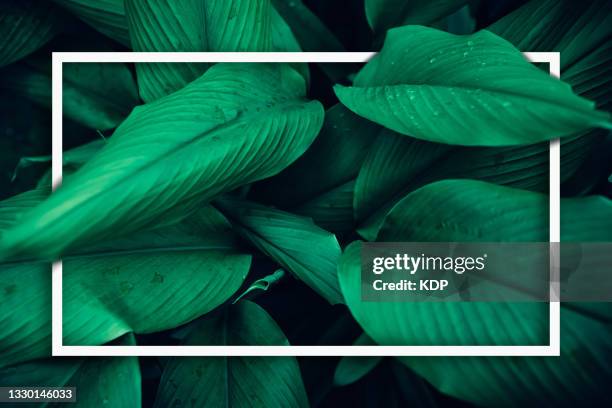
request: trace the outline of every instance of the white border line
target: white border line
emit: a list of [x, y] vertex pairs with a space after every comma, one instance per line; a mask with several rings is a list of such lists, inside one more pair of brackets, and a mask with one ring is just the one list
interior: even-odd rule
[[[551, 297], [550, 308], [549, 345], [505, 346], [488, 345], [458, 346], [443, 345], [435, 346], [115, 346], [63, 346], [62, 335], [62, 260], [52, 263], [52, 356], [58, 356], [560, 356], [560, 303], [556, 297]], [[204, 53], [82, 52], [66, 53], [62, 52], [52, 54], [52, 181], [54, 189], [62, 183], [62, 63], [113, 62], [219, 62], [285, 63], [289, 62], [342, 63], [365, 63], [374, 56], [376, 52], [352, 52], [336, 53], [314, 52], [289, 53]], [[550, 242], [560, 242], [560, 140], [552, 140], [550, 144]], [[533, 63], [549, 63], [550, 75], [560, 77], [560, 54], [556, 52], [524, 52], [524, 56]], [[554, 265], [558, 265], [558, 251], [551, 251], [551, 296], [559, 292]]]

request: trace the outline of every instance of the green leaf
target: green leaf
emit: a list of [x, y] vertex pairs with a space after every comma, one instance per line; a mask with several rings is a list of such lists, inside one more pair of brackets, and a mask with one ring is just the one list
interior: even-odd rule
[[[382, 361], [383, 357], [354, 357], [347, 356], [342, 357], [336, 368], [333, 381], [335, 386], [343, 386], [351, 384], [358, 381], [370, 372]], [[375, 343], [363, 332], [354, 343], [354, 345], [375, 345]]]
[[387, 30], [394, 27], [412, 24], [425, 25], [429, 25], [461, 8], [465, 4], [470, 0], [413, 0], [409, 1], [403, 0], [365, 0], [365, 11], [368, 22], [371, 28], [377, 33], [383, 33]]
[[584, 58], [603, 45], [609, 40], [612, 33], [612, 6], [607, 0], [597, 0], [586, 2], [579, 2], [568, 0], [532, 0], [488, 27], [488, 29], [512, 43], [521, 50], [541, 52], [560, 51], [562, 77], [565, 70]]
[[[275, 9], [284, 20], [282, 24], [286, 24], [290, 27], [291, 37], [295, 36], [300, 48], [298, 51], [303, 50], [309, 52], [341, 52], [345, 51], [344, 47], [335, 36], [305, 4], [300, 0], [272, 0]], [[346, 64], [319, 64], [319, 66], [328, 76], [333, 81], [338, 81], [344, 78], [348, 75]], [[273, 33], [273, 42], [284, 37]], [[274, 50], [285, 50], [280, 47], [275, 47]]]
[[[272, 48], [274, 51], [285, 52], [301, 52], [302, 50], [290, 27], [283, 19], [279, 13], [273, 8], [270, 10], [271, 14], [271, 21], [270, 21], [272, 41]], [[302, 75], [308, 84], [310, 78], [310, 74], [308, 64], [304, 63], [295, 63], [290, 65]]]
[[[250, 256], [238, 253], [235, 248], [235, 239], [226, 220], [213, 207], [207, 206], [180, 224], [81, 249], [63, 258], [63, 331], [65, 344], [80, 345], [102, 344], [129, 332], [148, 333], [174, 328], [208, 312], [228, 300], [242, 285], [250, 266]], [[51, 266], [45, 262], [25, 260], [0, 264], [2, 280], [0, 287], [0, 323], [3, 329], [0, 335], [0, 366], [47, 356], [51, 346]], [[44, 199], [44, 191], [35, 190], [0, 203], [0, 228], [19, 221], [19, 214]]]
[[[338, 104], [327, 110], [323, 127], [318, 137], [308, 151], [293, 164], [276, 176], [254, 185], [251, 195], [256, 199], [311, 218], [319, 225], [334, 232], [345, 232], [354, 229], [352, 208], [354, 180], [368, 151], [370, 145], [376, 138], [376, 133], [382, 128], [352, 113], [342, 105]], [[277, 191], [284, 191], [279, 195]]]
[[[522, 303], [462, 302], [366, 302], [361, 300], [361, 241], [356, 241], [347, 247], [339, 263], [339, 280], [346, 303], [354, 317], [363, 329], [376, 343], [386, 345], [535, 345], [548, 343], [548, 305], [543, 303]], [[396, 242], [424, 242], [429, 239], [426, 235], [416, 240], [401, 235]], [[453, 241], [451, 238], [439, 241]], [[496, 237], [491, 237], [489, 241], [494, 241]], [[432, 224], [430, 228], [435, 229], [436, 225]], [[520, 327], [515, 323], [521, 321]]]
[[61, 16], [53, 6], [47, 2], [42, 2], [31, 0], [3, 0], [0, 5], [0, 67], [10, 64], [37, 50], [45, 44], [60, 31], [63, 23]]
[[[450, 242], [472, 241], [487, 242], [509, 241], [516, 242], [547, 242], [549, 238], [548, 215], [549, 208], [547, 195], [471, 180], [444, 180], [427, 185], [408, 195], [392, 208], [387, 216], [378, 237], [381, 241]], [[585, 198], [569, 198], [561, 200], [561, 226], [562, 240], [572, 242], [595, 241], [608, 241], [612, 236], [612, 201], [599, 195]]]
[[[417, 178], [421, 173], [429, 175], [437, 171], [437, 163], [444, 163], [443, 159], [452, 160], [452, 146], [429, 142], [403, 136], [392, 131], [381, 127], [381, 130], [363, 162], [355, 182], [354, 205], [355, 218], [359, 224], [358, 233], [367, 239], [374, 240], [384, 216], [395, 202], [412, 186], [417, 185]], [[461, 155], [456, 155], [456, 162], [463, 163], [469, 163], [462, 160]]]
[[22, 193], [0, 202], [0, 231], [5, 230], [10, 226], [15, 224], [19, 217], [24, 211], [33, 207], [39, 204], [47, 198], [50, 192], [51, 185], [46, 188], [40, 188]]
[[[124, 4], [124, 0], [53, 0], [102, 33], [126, 46], [130, 47], [130, 36]], [[163, 3], [159, 1], [153, 3], [149, 1], [149, 5], [163, 12], [159, 20], [169, 32], [165, 35], [169, 36], [171, 44], [176, 47], [187, 44], [197, 46], [197, 49], [163, 49], [163, 51], [233, 51], [222, 49], [209, 49], [211, 43], [203, 42], [199, 39], [192, 43], [188, 40], [184, 43], [179, 43], [176, 39], [186, 34], [175, 27], [178, 21], [182, 23], [186, 20], [185, 15], [192, 19], [194, 13], [187, 12], [176, 16], [174, 22], [170, 17], [181, 7], [185, 6], [186, 2], [182, 2], [175, 5], [167, 2]], [[150, 70], [161, 72], [150, 74], [155, 77], [145, 79], [152, 82], [159, 81], [160, 86], [176, 90], [204, 72], [207, 64], [163, 64], [165, 69], [160, 65]], [[270, 15], [270, 30], [272, 49], [276, 51], [287, 52], [300, 52], [301, 48], [291, 29], [274, 8], [269, 7]], [[163, 95], [167, 94], [163, 90], [149, 89], [142, 90], [143, 85], [141, 82], [141, 90], [146, 101], [156, 100], [156, 94]], [[147, 21], [132, 31], [149, 33], [156, 27]], [[186, 0], [191, 2], [186, 7], [191, 7], [195, 4], [195, 15], [199, 13], [206, 0]], [[157, 44], [158, 39], [153, 38], [150, 43], [145, 43], [145, 50], [134, 44], [134, 50], [149, 51], [160, 51], [156, 48], [150, 49], [146, 47]], [[306, 78], [308, 78], [308, 68], [306, 64], [295, 64], [295, 68]], [[208, 1], [208, 6], [214, 14], [222, 10], [216, 5]], [[323, 33], [325, 29], [319, 27], [316, 22], [311, 22], [307, 27], [319, 30]], [[228, 20], [234, 20], [237, 7], [228, 11]], [[202, 30], [205, 25], [194, 27], [202, 37], [207, 37]], [[257, 0], [260, 4], [251, 0], [252, 4], [267, 7], [267, 1]], [[184, 69], [187, 65], [191, 66], [198, 73], [194, 78], [193, 71]], [[260, 49], [244, 49], [244, 51], [260, 51]], [[267, 28], [262, 28], [262, 33], [267, 34]], [[152, 14], [152, 10], [146, 10], [146, 15]], [[163, 74], [167, 74], [169, 78], [158, 77]], [[181, 79], [183, 74], [187, 79], [185, 83]], [[324, 39], [332, 44], [334, 40]], [[159, 42], [161, 47], [165, 42]], [[169, 80], [178, 82], [163, 82]], [[138, 64], [142, 66], [147, 64]]]
[[[277, 206], [291, 208], [330, 190], [355, 178], [371, 144], [376, 138], [376, 132], [380, 128], [371, 122], [357, 116], [338, 103], [326, 111], [323, 126], [320, 133], [312, 145], [305, 154], [276, 176], [262, 181], [253, 187], [253, 196], [264, 201], [273, 203]], [[284, 192], [280, 195], [276, 193], [280, 190]]]
[[488, 31], [482, 31], [469, 36], [457, 36], [433, 29], [415, 26], [407, 26], [390, 30], [381, 53], [373, 59], [359, 72], [352, 88], [336, 85], [335, 91], [342, 103], [354, 112], [399, 133], [434, 142], [463, 145], [499, 146], [535, 143], [568, 135], [594, 127], [612, 127], [609, 114], [595, 110], [593, 103], [574, 94], [569, 86], [530, 64], [512, 45]]
[[300, 0], [272, 0], [274, 7], [288, 24], [304, 51], [323, 52], [341, 52], [345, 49], [335, 36], [305, 4]]
[[[186, 404], [194, 406], [229, 407], [305, 407], [309, 406], [298, 364], [294, 357], [237, 357], [187, 358], [181, 357], [170, 360], [164, 369], [155, 402], [155, 407], [182, 406]], [[206, 318], [191, 332], [186, 341], [187, 345], [259, 345], [263, 346], [276, 345], [288, 345], [287, 339], [271, 317], [260, 307], [254, 303], [243, 301], [225, 310]]]
[[[503, 405], [575, 403], [584, 396], [584, 390], [589, 390], [588, 398], [601, 397], [609, 378], [609, 362], [601, 358], [612, 351], [608, 323], [570, 304], [564, 304], [561, 317], [562, 359], [502, 358], [491, 359], [475, 358], [443, 359], [407, 358], [403, 361], [443, 392], [484, 406]], [[339, 280], [348, 306], [367, 334], [379, 344], [428, 345], [439, 344], [548, 344], [548, 305], [540, 303], [493, 303], [361, 302], [360, 287], [360, 242], [355, 242], [348, 247], [339, 263]], [[548, 240], [548, 201], [545, 195], [472, 180], [446, 180], [427, 185], [408, 195], [394, 207], [386, 219], [378, 240], [401, 242], [452, 242], [471, 241], [488, 242], [507, 241], [524, 242]], [[579, 242], [588, 240], [609, 241], [612, 233], [612, 201], [601, 196], [561, 200], [561, 229], [563, 241]], [[601, 304], [595, 307], [605, 313], [610, 310], [609, 305]], [[499, 401], [500, 392], [505, 396], [504, 402]], [[587, 373], [581, 367], [590, 367]]]
[[201, 204], [221, 193], [277, 173], [299, 157], [313, 141], [322, 124], [324, 111], [318, 102], [304, 100], [304, 79], [296, 72], [285, 65], [266, 65], [218, 64], [182, 90], [145, 106], [137, 107], [117, 129], [104, 148], [84, 166], [65, 180], [63, 185], [44, 202], [24, 215], [23, 221], [0, 236], [0, 258], [27, 254], [50, 258], [60, 255], [70, 248], [86, 242], [103, 240], [158, 226], [160, 217], [167, 223], [182, 219]]
[[124, 0], [52, 0], [58, 4], [65, 8], [98, 31], [126, 46], [130, 45], [127, 21], [124, 8]]
[[[0, 381], [4, 386], [25, 387], [29, 386], [50, 387], [76, 387], [76, 402], [69, 406], [86, 408], [103, 406], [122, 407], [134, 407], [141, 406], [141, 377], [138, 357], [117, 357], [112, 358], [66, 359], [51, 358], [0, 369]], [[134, 336], [125, 336], [120, 342], [124, 345], [135, 345]]]
[[[75, 172], [81, 167], [106, 145], [106, 139], [99, 139], [63, 152], [62, 158], [63, 160], [63, 176], [65, 177]], [[19, 170], [30, 165], [34, 162], [45, 162], [51, 165], [51, 156], [40, 156], [36, 157], [27, 157], [20, 159], [20, 160], [14, 174], [16, 176]], [[52, 183], [50, 167], [40, 179], [37, 184], [38, 187], [51, 187]]]
[[337, 260], [341, 253], [340, 245], [334, 235], [316, 226], [311, 219], [302, 217], [254, 203], [230, 197], [225, 197], [215, 201], [214, 205], [229, 219], [237, 233], [309, 286], [332, 304], [343, 303], [342, 296], [339, 289], [336, 268]]
[[[549, 173], [549, 143], [541, 143], [524, 146], [502, 147], [473, 147], [451, 146], [428, 142], [406, 137], [388, 130], [379, 135], [369, 152], [358, 175], [355, 188], [355, 217], [360, 226], [358, 230], [363, 237], [370, 240], [374, 239], [386, 214], [395, 203], [408, 193], [428, 183], [448, 178], [465, 178], [476, 179], [514, 187], [543, 192], [548, 191]], [[596, 130], [585, 134], [568, 137], [562, 140], [561, 157], [561, 182], [565, 181], [575, 173], [580, 165], [603, 140], [603, 132]]]
[[[118, 63], [69, 63], [63, 65], [63, 112], [64, 116], [92, 129], [105, 130], [115, 128], [130, 112], [139, 102], [136, 85], [131, 73], [126, 65]], [[51, 70], [48, 61], [35, 60], [12, 66], [4, 70], [4, 75], [1, 83], [2, 87], [24, 95], [33, 101], [47, 108], [51, 108]]]
[[612, 4], [605, 0], [582, 2], [567, 0], [533, 0], [493, 24], [488, 28], [511, 42], [520, 49], [531, 51], [559, 51], [561, 60], [561, 75], [564, 80], [571, 84], [576, 92], [588, 98], [595, 100], [600, 108], [608, 110], [612, 109], [612, 74], [608, 68], [612, 62]]
[[[217, 51], [224, 52], [257, 51], [270, 51], [272, 46], [271, 27], [271, 5], [269, 0], [228, 0], [221, 2], [202, 0], [188, 0], [177, 2], [169, 0], [126, 0], [126, 9], [131, 41], [134, 51]], [[148, 103], [181, 88], [202, 74], [206, 68], [207, 64], [186, 63], [162, 64], [136, 64], [141, 98]]]
[[296, 214], [311, 218], [319, 226], [329, 231], [339, 234], [348, 234], [354, 231], [355, 225], [355, 221], [353, 215], [353, 197], [355, 182], [350, 181], [337, 187], [333, 187], [328, 191], [321, 194], [290, 209], [290, 211]]
[[268, 291], [271, 287], [279, 282], [285, 275], [284, 270], [280, 269], [269, 275], [255, 281], [231, 303], [235, 304], [241, 300], [245, 300], [262, 292]]

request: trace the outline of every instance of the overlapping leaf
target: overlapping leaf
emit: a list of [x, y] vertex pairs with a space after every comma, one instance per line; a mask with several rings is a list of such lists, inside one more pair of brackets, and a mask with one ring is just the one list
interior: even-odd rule
[[[352, 113], [342, 105], [338, 104], [327, 110], [321, 132], [309, 150], [297, 161], [275, 177], [261, 182], [254, 186], [252, 196], [258, 200], [269, 203], [292, 212], [310, 217], [319, 225], [334, 232], [348, 232], [354, 228], [352, 205], [354, 180], [368, 151], [370, 144], [375, 140], [380, 127]], [[284, 192], [280, 195], [276, 192], [280, 190]]]
[[593, 103], [574, 94], [568, 85], [551, 77], [525, 60], [518, 50], [502, 39], [485, 30], [469, 36], [457, 36], [425, 27], [406, 26], [390, 30], [382, 51], [359, 72], [352, 87], [335, 86], [335, 91], [342, 103], [356, 113], [400, 133], [425, 140], [450, 144], [492, 146], [528, 144], [568, 135], [593, 127], [612, 127], [609, 114], [596, 111]]
[[115, 40], [124, 45], [129, 46], [129, 36], [126, 17], [125, 18], [124, 0], [52, 0], [58, 4], [65, 8], [82, 20], [103, 34]]
[[[185, 400], [194, 406], [230, 407], [305, 407], [309, 406], [298, 364], [294, 357], [220, 357], [216, 358], [176, 358], [169, 361], [164, 370], [155, 403], [156, 408], [181, 405]], [[186, 345], [242, 345], [279, 346], [288, 345], [287, 339], [271, 317], [259, 306], [248, 301], [242, 301], [225, 311], [208, 317], [195, 327], [186, 340]]]
[[[132, 47], [136, 51], [220, 51], [224, 52], [237, 51], [270, 51], [272, 43], [271, 16], [272, 7], [269, 0], [228, 0], [223, 2], [204, 0], [187, 0], [178, 2], [170, 0], [126, 0], [126, 9]], [[178, 90], [199, 76], [206, 69], [206, 65], [191, 63], [177, 63], [173, 64], [137, 64], [137, 71], [141, 97], [148, 102]]]
[[562, 73], [609, 41], [612, 34], [612, 5], [604, 0], [598, 0], [586, 2], [579, 2], [568, 0], [531, 0], [523, 6], [489, 26], [488, 29], [514, 44], [518, 48], [524, 51], [539, 51], [543, 52], [560, 51]]
[[[106, 139], [100, 139], [63, 152], [62, 158], [63, 160], [63, 175], [66, 176], [75, 172], [96, 154], [101, 149], [106, 145]], [[21, 158], [15, 171], [15, 176], [21, 167], [27, 167], [27, 166], [34, 162], [45, 162], [50, 165], [52, 160], [50, 156], [40, 156], [36, 157], [27, 157]], [[37, 186], [50, 188], [52, 185], [52, 178], [51, 169], [49, 168], [38, 182]]]
[[[361, 379], [374, 369], [381, 361], [383, 357], [370, 357], [362, 356], [358, 357], [347, 356], [342, 357], [336, 368], [334, 375], [334, 385], [339, 386], [343, 386], [351, 384]], [[375, 343], [364, 333], [352, 344], [358, 346], [369, 345], [375, 345]]]
[[[491, 405], [502, 392], [509, 397], [505, 405], [516, 405], [525, 402], [577, 402], [585, 389], [594, 391], [596, 382], [603, 381], [609, 371], [610, 361], [599, 356], [608, 356], [612, 348], [609, 335], [609, 324], [592, 314], [585, 314], [571, 304], [564, 310], [561, 320], [563, 336], [561, 359], [543, 361], [530, 359], [450, 359], [434, 361], [430, 359], [406, 359], [407, 363], [442, 391], [484, 405]], [[362, 302], [360, 296], [360, 243], [354, 243], [349, 246], [340, 262], [339, 279], [347, 304], [368, 335], [380, 344], [546, 344], [548, 340], [548, 305], [539, 303], [478, 303]], [[440, 242], [548, 241], [548, 199], [541, 194], [470, 180], [447, 180], [428, 185], [410, 194], [394, 207], [387, 217], [379, 235], [379, 240], [390, 241]], [[569, 241], [610, 240], [612, 205], [611, 200], [601, 197], [562, 199], [562, 238]], [[585, 366], [590, 367], [588, 374], [577, 379], [574, 372]], [[603, 303], [595, 308], [607, 309]], [[589, 399], [602, 396], [589, 394]]]
[[[141, 377], [138, 357], [118, 357], [112, 358], [69, 359], [60, 360], [56, 358], [36, 361], [6, 368], [0, 369], [0, 381], [4, 386], [23, 387], [30, 387], [33, 383], [40, 387], [75, 387], [76, 401], [70, 406], [86, 408], [100, 406], [133, 407], [141, 405]], [[122, 345], [135, 345], [134, 336], [126, 336], [120, 340]]]
[[215, 201], [215, 205], [226, 215], [238, 233], [297, 277], [330, 302], [334, 304], [343, 302], [338, 283], [337, 274], [337, 261], [341, 253], [340, 245], [334, 235], [316, 226], [311, 219], [302, 217], [247, 201], [229, 197], [225, 197]]
[[77, 244], [93, 239], [104, 240], [158, 225], [160, 216], [167, 223], [183, 218], [203, 201], [209, 200], [220, 193], [277, 173], [299, 157], [313, 141], [322, 124], [323, 110], [318, 102], [304, 100], [304, 80], [297, 72], [284, 65], [250, 65], [228, 64], [214, 66], [200, 78], [185, 88], [156, 102], [136, 108], [114, 133], [102, 151], [72, 176], [47, 200], [24, 215], [21, 223], [0, 235], [0, 258], [28, 254], [45, 257], [54, 257]]
[[[131, 109], [139, 103], [136, 85], [131, 73], [126, 65], [118, 63], [106, 64], [99, 63], [75, 64], [63, 64], [63, 114], [81, 124], [99, 130], [105, 130], [114, 128], [130, 113]], [[36, 59], [6, 69], [0, 86], [24, 95], [40, 105], [50, 108], [52, 103], [51, 92], [51, 70], [46, 61]]]
[[551, 0], [533, 0], [491, 25], [489, 29], [511, 42], [520, 49], [528, 51], [549, 51], [554, 50], [560, 52], [562, 78], [573, 86], [574, 90], [584, 96], [596, 101], [600, 108], [610, 110], [612, 99], [612, 69], [612, 4], [604, 0], [581, 2], [566, 0], [559, 1]]
[[[300, 0], [271, 0], [274, 6], [272, 26], [273, 32], [273, 40], [274, 50], [285, 51], [330, 52], [341, 52], [345, 51], [344, 47], [335, 36], [305, 4]], [[342, 80], [349, 72], [344, 64], [320, 64], [319, 67], [334, 81]], [[292, 38], [296, 41], [297, 47], [288, 47], [282, 44], [276, 44], [280, 41], [287, 41], [287, 39]], [[278, 30], [283, 27], [289, 28], [289, 32], [279, 32]], [[279, 22], [275, 22], [277, 14]]]
[[[354, 202], [356, 219], [359, 224], [359, 233], [366, 239], [373, 240], [386, 214], [396, 202], [411, 191], [428, 183], [447, 178], [466, 178], [477, 179], [514, 187], [543, 192], [548, 190], [549, 171], [549, 143], [540, 143], [526, 146], [504, 147], [463, 147], [451, 146], [408, 138], [391, 131], [380, 134], [370, 150], [357, 177]], [[593, 131], [584, 134], [565, 138], [562, 143], [561, 154], [561, 182], [565, 181], [575, 173], [580, 165], [603, 140], [603, 132]]]
[[[213, 309], [230, 298], [242, 284], [250, 267], [250, 257], [237, 252], [227, 221], [211, 207], [205, 207], [183, 223], [82, 249], [66, 256], [63, 261], [63, 331], [65, 344], [84, 345], [102, 344], [129, 332], [146, 333], [169, 329], [185, 323]], [[1, 264], [3, 289], [0, 293], [0, 323], [3, 328], [0, 338], [0, 367], [49, 355], [51, 342], [51, 286], [50, 263], [26, 260]], [[46, 192], [36, 190], [0, 203], [0, 227], [5, 228], [16, 220], [19, 213], [43, 200]]]
[[61, 30], [63, 21], [61, 16], [53, 6], [46, 1], [28, 0], [3, 0], [0, 4], [0, 67], [7, 65], [33, 52], [49, 41], [56, 34]]
[[411, 24], [428, 25], [452, 13], [468, 2], [470, 0], [414, 0], [410, 1], [400, 0], [365, 0], [365, 10], [368, 22], [373, 30], [378, 33], [383, 33], [387, 30], [394, 27]]

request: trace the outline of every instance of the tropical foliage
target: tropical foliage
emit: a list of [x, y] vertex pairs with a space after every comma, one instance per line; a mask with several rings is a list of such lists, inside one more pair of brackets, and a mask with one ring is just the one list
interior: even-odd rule
[[[63, 342], [68, 345], [206, 345], [547, 344], [549, 307], [545, 304], [421, 303], [362, 302], [360, 288], [360, 249], [364, 242], [438, 241], [525, 242], [548, 241], [549, 140], [561, 139], [561, 235], [564, 242], [612, 240], [612, 6], [609, 1], [375, 0], [332, 2], [321, 0], [7, 0], [0, 4], [0, 314], [0, 386], [77, 386], [79, 406], [305, 407], [310, 406], [569, 406], [606, 401], [612, 374], [612, 310], [608, 304], [562, 304], [560, 357], [435, 358], [153, 357], [51, 359], [51, 260], [63, 259]], [[51, 193], [50, 161], [51, 51], [212, 51], [380, 51], [366, 64], [166, 64], [66, 64], [63, 69], [63, 108], [64, 178], [61, 186]], [[549, 76], [547, 67], [529, 63], [520, 51], [560, 51], [562, 80]]]

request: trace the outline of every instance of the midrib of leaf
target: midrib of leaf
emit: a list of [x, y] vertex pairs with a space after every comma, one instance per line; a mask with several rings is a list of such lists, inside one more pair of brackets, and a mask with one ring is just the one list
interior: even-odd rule
[[[190, 147], [192, 144], [214, 132], [230, 128], [238, 124], [241, 119], [244, 123], [251, 117], [257, 118], [249, 123], [262, 119], [263, 113], [257, 114], [244, 114], [244, 111], [239, 111], [235, 117], [226, 122], [216, 125], [205, 131], [196, 135], [192, 138], [178, 144], [170, 150], [166, 151], [155, 157], [151, 157], [149, 161], [129, 173], [129, 177], [124, 177], [118, 181], [109, 189], [99, 191], [89, 197], [87, 201], [109, 194], [127, 182], [132, 183], [132, 176], [133, 177], [164, 161]], [[270, 114], [270, 112], [283, 111], [290, 108], [301, 106], [297, 101], [292, 103], [283, 105], [283, 108], [274, 109], [270, 109], [266, 116]], [[198, 195], [195, 193], [185, 197], [186, 200]]]
[[[125, 251], [121, 250], [113, 251], [105, 251], [89, 253], [86, 252], [81, 254], [69, 255], [62, 256], [62, 261], [79, 260], [83, 259], [102, 258], [116, 256], [124, 256], [154, 253], [179, 252], [210, 251], [216, 250], [227, 251], [231, 251], [233, 248], [229, 246], [220, 246], [197, 245], [193, 246], [160, 247], [152, 248], [148, 248], [129, 250]], [[32, 259], [24, 259], [22, 260], [17, 260], [0, 263], [0, 265], [7, 266], [18, 266], [24, 264], [32, 265], [41, 264], [47, 264], [51, 262], [50, 260]]]
[[[503, 91], [480, 87], [460, 85], [453, 85], [423, 84], [399, 83], [401, 84], [395, 84], [372, 86], [353, 86], [354, 88], [369, 89], [381, 89], [400, 86], [413, 87], [423, 87], [448, 89], [451, 90], [456, 89], [468, 91], [473, 91], [492, 94], [493, 95], [507, 95], [527, 100], [528, 102], [534, 100], [545, 103], [554, 105], [572, 111], [578, 111], [582, 113], [593, 114], [600, 113], [603, 117], [603, 112], [600, 112], [590, 109], [583, 108], [584, 103], [581, 103], [578, 109], [565, 103], [561, 103], [557, 100], [550, 100], [543, 97], [539, 94], [535, 95], [526, 95], [508, 90], [503, 90]], [[605, 124], [612, 129], [612, 123], [602, 120], [602, 125]], [[584, 101], [588, 101], [581, 97], [580, 97]], [[343, 87], [349, 89], [352, 87]]]
[[[79, 288], [88, 295], [88, 299], [100, 307], [104, 314], [112, 319], [117, 323], [120, 323], [120, 327], [128, 332], [134, 332], [133, 326], [120, 315], [118, 310], [113, 310], [112, 306], [113, 300], [111, 299], [106, 299], [102, 296], [99, 296], [99, 293], [88, 284], [88, 281], [81, 281], [78, 285]], [[87, 320], [86, 322], [81, 324], [76, 332], [80, 338], [87, 338], [91, 335], [91, 331], [84, 333], [82, 331], [84, 326], [92, 320]]]

